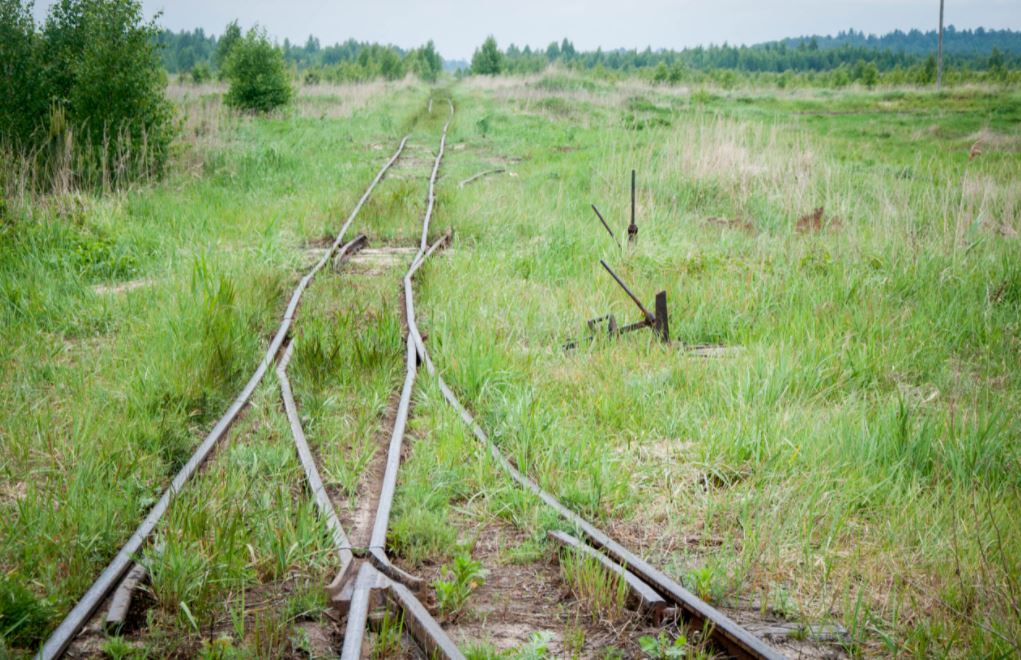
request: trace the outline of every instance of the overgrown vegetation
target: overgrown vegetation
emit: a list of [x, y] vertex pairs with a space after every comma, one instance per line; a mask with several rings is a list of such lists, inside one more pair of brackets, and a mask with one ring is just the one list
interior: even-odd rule
[[51, 6], [46, 21], [39, 30], [32, 19], [31, 6], [18, 0], [1, 0], [0, 5], [0, 60], [4, 61], [0, 90], [0, 146], [4, 164], [0, 171], [0, 189], [16, 193], [53, 190], [62, 192], [81, 187], [112, 187], [160, 173], [165, 164], [174, 130], [171, 107], [164, 94], [166, 77], [160, 65], [153, 40], [156, 24], [144, 22], [140, 3], [135, 0], [61, 0]]
[[[1012, 83], [1011, 54], [972, 79], [987, 81], [938, 95], [910, 88], [880, 89], [898, 71], [865, 60], [855, 88], [788, 91], [841, 73], [745, 73], [651, 66], [634, 76], [588, 75], [557, 55], [555, 70], [526, 79], [480, 77], [461, 82], [435, 226], [453, 225], [457, 244], [427, 266], [417, 284], [420, 322], [443, 374], [515, 463], [579, 513], [620, 530], [656, 529], [626, 541], [708, 600], [723, 606], [747, 599], [802, 623], [840, 622], [849, 632], [846, 650], [863, 655], [1006, 656], [1021, 646], [1018, 618], [1019, 392], [1021, 98]], [[182, 153], [197, 165], [116, 195], [56, 195], [28, 203], [0, 203], [0, 569], [0, 654], [30, 655], [103, 567], [255, 365], [312, 245], [331, 235], [381, 161], [383, 149], [411, 127], [412, 147], [434, 144], [441, 112], [423, 112], [431, 91], [415, 83], [344, 88], [363, 100], [353, 112], [337, 97], [305, 84], [292, 111], [221, 120], [221, 97], [179, 81], [172, 94], [186, 120]], [[331, 559], [328, 537], [305, 493], [274, 384], [268, 380], [224, 447], [178, 501], [142, 558], [153, 575], [151, 620], [146, 631], [104, 642], [105, 653], [221, 657], [307, 653], [298, 623], [322, 624]], [[301, 413], [328, 487], [339, 503], [357, 507], [403, 361], [395, 274], [324, 273], [299, 310], [292, 374]], [[505, 553], [519, 563], [539, 561], [554, 515], [507, 482], [444, 402], [431, 379], [421, 377], [388, 548], [408, 563], [449, 567], [435, 585], [449, 622], [460, 619], [483, 575], [458, 540], [493, 522], [515, 527], [524, 539]], [[584, 320], [610, 312], [626, 320], [635, 312], [597, 267], [599, 257], [610, 260], [644, 300], [667, 289], [675, 344], [665, 347], [641, 333], [561, 352], [562, 341], [585, 332]], [[412, 150], [363, 210], [358, 225], [379, 242], [417, 242], [423, 176]], [[48, 38], [20, 3], [1, 0], [6, 89], [34, 103], [29, 79]], [[130, 24], [137, 4], [64, 1], [52, 13], [54, 45]], [[600, 622], [622, 616], [621, 584], [582, 563], [565, 569], [564, 578]], [[616, 228], [626, 216], [630, 168], [639, 170], [639, 243], [622, 252], [594, 224], [588, 204], [595, 201]], [[40, 102], [45, 136], [40, 158], [97, 97], [82, 93], [79, 104]], [[93, 56], [64, 47], [75, 81], [95, 81], [100, 64], [118, 60], [134, 35]], [[69, 190], [91, 180], [52, 178], [61, 172], [89, 172], [103, 188], [103, 152], [80, 151], [96, 168], [40, 169], [39, 188]], [[199, 83], [217, 77], [247, 40], [239, 28], [217, 44], [208, 69], [189, 69]], [[667, 637], [632, 641], [628, 652], [664, 656], [692, 650]], [[535, 632], [512, 653], [535, 658], [547, 652], [549, 633]], [[453, 182], [496, 164], [509, 172], [460, 189]], [[693, 344], [720, 344], [722, 358], [691, 358], [683, 348]], [[377, 641], [388, 649], [400, 627], [390, 620]], [[130, 179], [127, 165], [110, 170], [110, 188]], [[298, 65], [274, 68], [290, 86]], [[382, 62], [367, 54], [364, 71], [382, 72]], [[477, 657], [501, 655], [479, 643]]]

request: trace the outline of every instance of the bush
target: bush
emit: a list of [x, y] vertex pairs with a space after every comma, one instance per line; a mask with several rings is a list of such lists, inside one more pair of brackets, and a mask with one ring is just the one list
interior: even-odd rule
[[230, 86], [225, 101], [233, 107], [260, 112], [268, 112], [285, 105], [290, 101], [292, 92], [282, 53], [268, 39], [264, 31], [253, 28], [231, 48], [225, 64], [226, 76]]
[[[60, 0], [52, 5], [42, 30], [36, 30], [29, 7], [18, 0], [0, 0], [0, 102], [0, 142], [34, 154], [39, 168], [48, 172], [62, 170], [61, 184], [88, 184], [101, 181], [106, 185], [158, 172], [165, 162], [174, 131], [172, 106], [164, 94], [166, 78], [155, 46], [156, 24], [144, 22], [139, 0]], [[52, 177], [43, 177], [49, 185], [56, 185]], [[59, 152], [60, 163], [52, 162]]]
[[193, 67], [191, 71], [191, 79], [194, 84], [201, 84], [209, 81], [212, 77], [212, 73], [208, 65], [200, 62]]

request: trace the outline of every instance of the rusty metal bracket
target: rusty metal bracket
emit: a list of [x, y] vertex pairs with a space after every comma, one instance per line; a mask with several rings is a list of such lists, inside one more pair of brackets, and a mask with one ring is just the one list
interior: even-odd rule
[[638, 298], [613, 270], [609, 266], [602, 258], [599, 262], [631, 299], [643, 314], [647, 325], [654, 325], [655, 318], [642, 303]]
[[[656, 312], [654, 316], [640, 300], [603, 259], [599, 261], [604, 268], [631, 299], [643, 314], [643, 320], [621, 327], [618, 324], [613, 314], [606, 315], [588, 320], [586, 324], [591, 334], [585, 338], [590, 341], [595, 338], [597, 324], [607, 320], [608, 333], [611, 337], [651, 327], [664, 343], [670, 343], [667, 296], [665, 291], [661, 291], [656, 294], [654, 306]], [[572, 350], [578, 346], [579, 340], [571, 340], [564, 345], [564, 350]]]

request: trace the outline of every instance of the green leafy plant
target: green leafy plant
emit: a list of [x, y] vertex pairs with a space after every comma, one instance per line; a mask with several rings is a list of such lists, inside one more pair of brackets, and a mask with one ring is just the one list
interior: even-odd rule
[[442, 566], [441, 571], [442, 578], [436, 580], [432, 583], [436, 593], [437, 603], [441, 612], [447, 617], [454, 618], [461, 613], [468, 598], [474, 590], [485, 583], [486, 572], [481, 563], [472, 559], [469, 555], [461, 553], [455, 556], [452, 567]]
[[102, 651], [104, 655], [112, 660], [123, 660], [141, 655], [138, 649], [131, 645], [127, 640], [120, 636], [114, 636], [106, 639], [102, 645]]
[[658, 636], [642, 636], [639, 640], [640, 647], [645, 656], [649, 658], [664, 659], [684, 658], [689, 656], [689, 651], [686, 637], [683, 635], [679, 636], [671, 641], [669, 636], [665, 632], [661, 632]]
[[193, 67], [190, 73], [191, 79], [194, 84], [201, 84], [207, 82], [212, 78], [212, 74], [211, 70], [207, 64], [203, 62], [200, 62]]
[[514, 660], [540, 660], [547, 657], [549, 651], [548, 647], [553, 638], [553, 634], [549, 631], [540, 631], [534, 633], [530, 636], [529, 641], [517, 649], [513, 656]]

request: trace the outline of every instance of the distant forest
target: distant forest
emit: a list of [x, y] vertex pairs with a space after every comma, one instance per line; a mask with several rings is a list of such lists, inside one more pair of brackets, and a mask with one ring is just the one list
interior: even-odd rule
[[[442, 60], [431, 41], [419, 48], [407, 50], [391, 45], [383, 45], [350, 39], [342, 43], [322, 46], [316, 37], [310, 36], [303, 45], [295, 44], [286, 39], [279, 45], [286, 63], [302, 74], [306, 82], [366, 80], [380, 78], [396, 80], [410, 73], [433, 81], [442, 69]], [[192, 73], [195, 78], [202, 79], [218, 69], [221, 57], [219, 53], [224, 37], [208, 35], [201, 28], [191, 31], [176, 32], [162, 29], [156, 37], [164, 67], [170, 73]], [[225, 33], [228, 40], [241, 33], [236, 22], [228, 25]]]
[[[699, 71], [725, 70], [781, 73], [789, 70], [796, 73], [829, 71], [845, 66], [874, 63], [880, 72], [926, 64], [930, 57], [934, 58], [937, 46], [937, 33], [914, 30], [908, 32], [896, 31], [880, 36], [850, 30], [834, 36], [805, 36], [747, 46], [715, 45], [675, 50], [602, 50], [578, 52], [568, 40], [551, 43], [544, 51], [510, 45], [504, 53], [506, 70], [510, 72], [539, 71], [551, 62], [558, 61], [575, 68], [603, 68], [613, 70], [627, 70], [679, 65]], [[1021, 68], [1021, 32], [1009, 30], [957, 30], [950, 25], [944, 32], [944, 62], [946, 66], [979, 70], [995, 67]]]
[[[511, 45], [485, 61], [487, 66], [497, 68], [473, 73], [535, 73], [554, 63], [570, 68], [627, 71], [646, 70], [660, 78], [682, 79], [687, 71], [703, 72], [730, 71], [746, 73], [818, 73], [874, 67], [877, 72], [905, 71], [909, 79], [924, 83], [934, 75], [937, 31], [896, 31], [879, 36], [849, 29], [834, 36], [803, 36], [748, 46], [716, 45], [675, 50], [613, 50], [577, 51], [567, 38], [541, 49]], [[468, 62], [454, 61], [442, 62], [431, 43], [413, 50], [352, 40], [323, 47], [317, 38], [310, 36], [303, 45], [284, 40], [280, 47], [287, 62], [310, 82], [321, 80], [398, 79], [411, 72], [434, 77], [441, 63], [446, 70], [469, 69]], [[949, 25], [944, 33], [944, 59], [946, 68], [968, 71], [1008, 71], [1021, 69], [1021, 32], [1010, 30], [958, 30]], [[187, 73], [198, 67], [216, 70], [218, 37], [198, 30], [175, 32], [163, 30], [156, 36], [165, 68], [172, 73]]]

